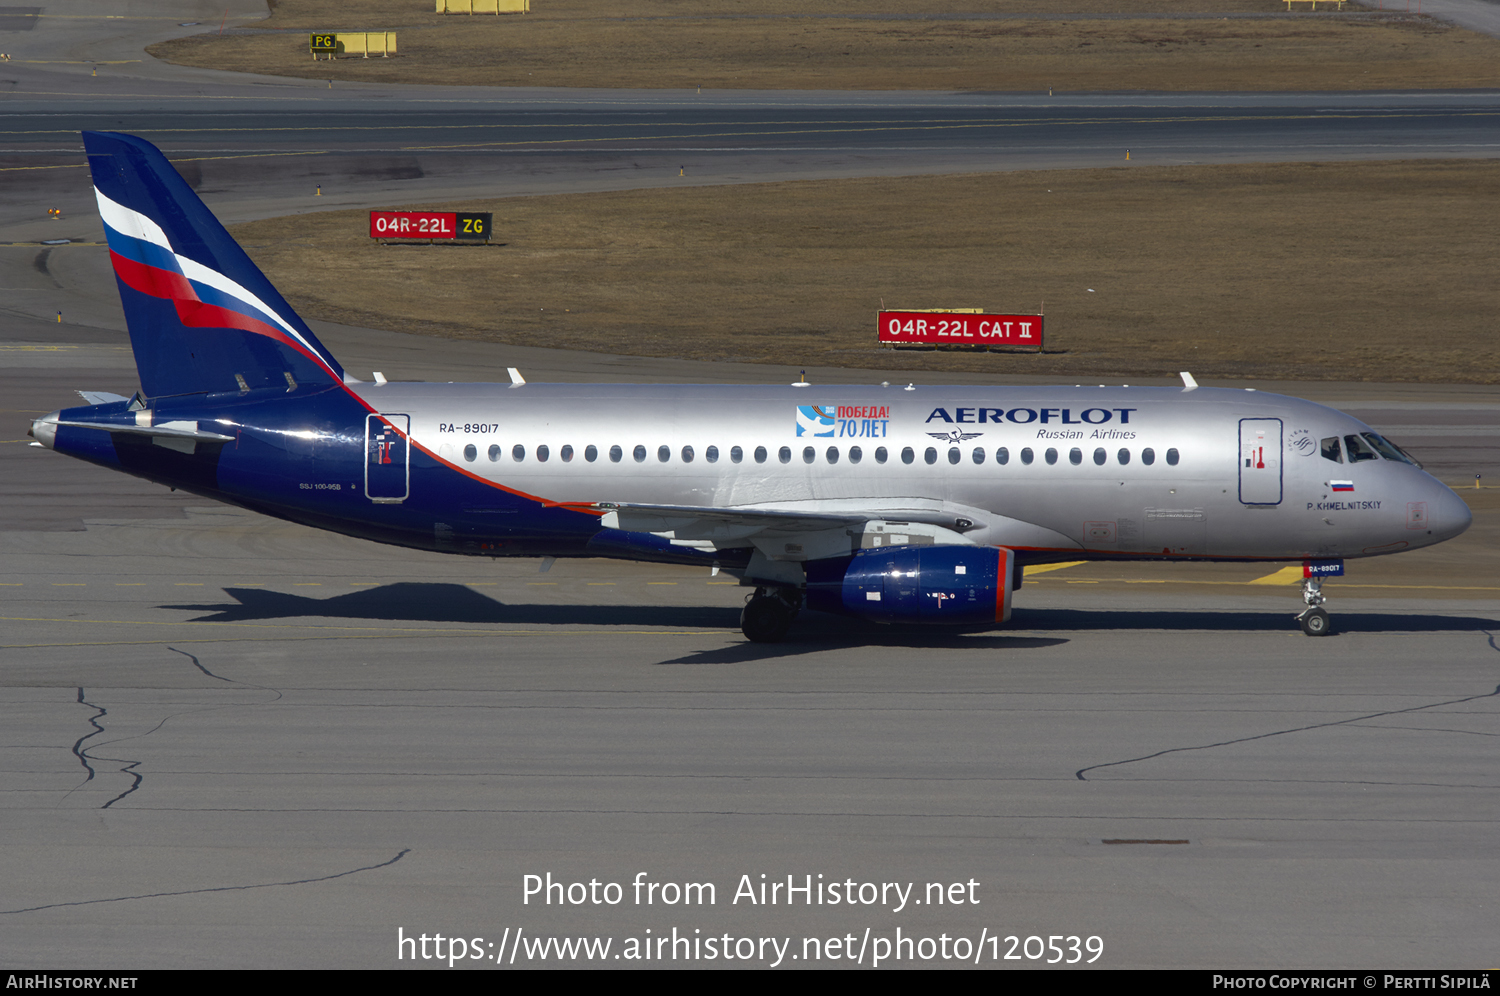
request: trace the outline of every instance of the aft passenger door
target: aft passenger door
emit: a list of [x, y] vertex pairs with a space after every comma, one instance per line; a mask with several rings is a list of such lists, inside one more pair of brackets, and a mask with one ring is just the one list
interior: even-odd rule
[[366, 433], [365, 493], [373, 502], [396, 503], [404, 501], [409, 496], [409, 416], [405, 414], [371, 414], [367, 416]]
[[1239, 497], [1241, 502], [1248, 505], [1276, 505], [1281, 504], [1283, 492], [1283, 424], [1280, 418], [1246, 418], [1239, 421]]

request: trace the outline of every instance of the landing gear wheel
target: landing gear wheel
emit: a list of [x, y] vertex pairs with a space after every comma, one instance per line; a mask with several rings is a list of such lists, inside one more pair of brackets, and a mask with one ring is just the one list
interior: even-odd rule
[[1328, 613], [1320, 607], [1314, 607], [1306, 610], [1298, 618], [1303, 632], [1309, 636], [1328, 636], [1332, 628]]
[[763, 643], [779, 642], [785, 635], [798, 612], [798, 608], [781, 595], [766, 593], [765, 589], [759, 589], [747, 602], [741, 616], [742, 633], [752, 642]]

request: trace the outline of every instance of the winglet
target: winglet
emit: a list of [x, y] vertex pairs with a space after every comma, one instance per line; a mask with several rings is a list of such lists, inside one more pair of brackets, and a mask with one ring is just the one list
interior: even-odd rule
[[507, 370], [511, 380], [511, 387], [525, 386], [526, 382], [517, 368], [508, 366]]
[[1183, 382], [1185, 390], [1193, 390], [1198, 388], [1199, 386], [1192, 374], [1186, 371], [1182, 371], [1179, 375]]

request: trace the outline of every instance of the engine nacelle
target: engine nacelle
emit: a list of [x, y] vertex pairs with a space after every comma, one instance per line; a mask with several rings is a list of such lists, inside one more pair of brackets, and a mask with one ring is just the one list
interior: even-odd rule
[[862, 550], [852, 556], [807, 562], [806, 606], [821, 611], [854, 615], [880, 622], [962, 625], [990, 624], [1009, 621], [1015, 556], [1006, 548], [949, 545], [945, 546], [905, 546]]

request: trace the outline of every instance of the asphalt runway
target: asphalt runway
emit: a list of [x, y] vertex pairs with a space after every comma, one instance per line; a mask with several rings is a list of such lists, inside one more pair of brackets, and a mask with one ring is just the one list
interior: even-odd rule
[[[398, 937], [462, 937], [469, 968], [589, 964], [532, 946], [553, 937], [610, 939], [593, 964], [636, 966], [644, 938], [695, 941], [656, 949], [651, 965], [870, 965], [885, 943], [888, 966], [1034, 967], [1056, 956], [1100, 967], [1486, 967], [1494, 964], [1500, 664], [1496, 502], [1480, 490], [1471, 532], [1434, 550], [1354, 564], [1344, 591], [1330, 583], [1337, 636], [1309, 641], [1294, 626], [1295, 588], [1253, 584], [1259, 569], [1163, 565], [1131, 575], [1068, 567], [1028, 579], [1011, 628], [968, 634], [881, 629], [805, 612], [784, 645], [748, 645], [736, 628], [743, 590], [695, 570], [602, 561], [478, 561], [388, 548], [293, 526], [110, 473], [25, 445], [27, 419], [72, 402], [74, 389], [133, 391], [133, 363], [88, 205], [52, 223], [27, 212], [69, 168], [7, 172], [0, 221], [0, 253], [0, 808], [0, 964], [7, 968], [446, 967]], [[515, 364], [532, 380], [778, 382], [796, 371], [452, 342], [318, 324], [317, 332], [350, 369], [408, 379], [500, 379]], [[1500, 389], [1480, 385], [1260, 384], [1344, 407], [1391, 434], [1449, 483], [1500, 477]], [[204, 196], [242, 218], [311, 208], [261, 174], [225, 170]], [[357, 179], [364, 146], [341, 159], [350, 204], [420, 180]], [[163, 90], [218, 86], [209, 75], [148, 66], [133, 80]], [[874, 901], [785, 904], [787, 878]], [[525, 876], [550, 874], [583, 902], [524, 896]], [[891, 378], [857, 370], [810, 370], [814, 383]], [[536, 186], [621, 182], [576, 170]], [[703, 939], [727, 937], [736, 960], [706, 960]], [[713, 901], [683, 902], [682, 883], [714, 884]], [[787, 172], [815, 167], [816, 154], [782, 152]], [[749, 901], [762, 884], [782, 883], [776, 905]], [[87, 72], [56, 70], [54, 85], [86, 86]], [[39, 245], [55, 232], [80, 243]]]

